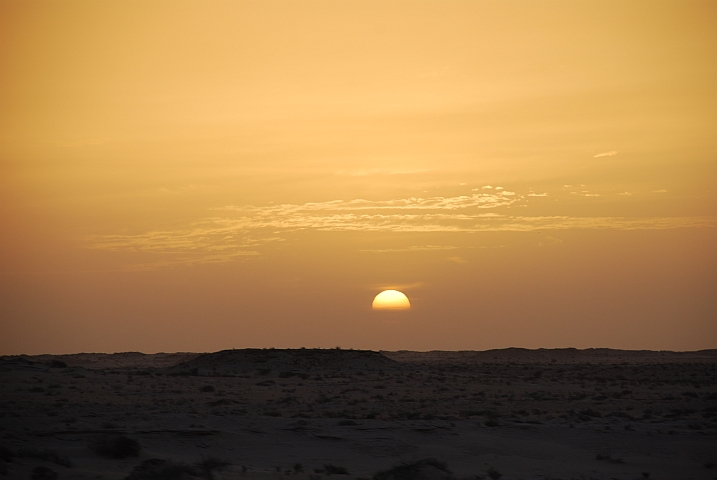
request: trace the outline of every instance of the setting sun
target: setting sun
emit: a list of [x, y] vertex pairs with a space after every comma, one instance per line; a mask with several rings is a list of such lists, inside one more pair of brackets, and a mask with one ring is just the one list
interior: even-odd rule
[[406, 295], [399, 291], [395, 290], [384, 290], [375, 297], [372, 303], [373, 310], [409, 310], [411, 307], [410, 303]]

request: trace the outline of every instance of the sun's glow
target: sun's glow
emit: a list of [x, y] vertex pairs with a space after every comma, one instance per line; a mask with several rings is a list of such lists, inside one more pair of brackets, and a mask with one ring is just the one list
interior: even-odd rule
[[378, 294], [373, 300], [372, 305], [373, 310], [409, 310], [411, 306], [407, 296], [401, 292], [396, 290], [385, 290]]

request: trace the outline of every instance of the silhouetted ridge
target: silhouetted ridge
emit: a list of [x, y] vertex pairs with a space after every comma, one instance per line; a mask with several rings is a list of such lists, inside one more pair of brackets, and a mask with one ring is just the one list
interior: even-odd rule
[[714, 362], [717, 357], [717, 349], [683, 352], [639, 350], [624, 350], [604, 348], [577, 349], [573, 348], [543, 349], [529, 349], [513, 347], [509, 348], [480, 351], [437, 351], [421, 352], [407, 351], [381, 352], [386, 356], [400, 363], [417, 364], [455, 364], [453, 365], [484, 363], [558, 363], [563, 364], [586, 363], [651, 363], [694, 362]]
[[213, 353], [202, 354], [193, 359], [176, 365], [168, 369], [168, 373], [198, 375], [213, 375], [264, 374], [277, 373], [282, 376], [304, 375], [318, 373], [345, 373], [372, 372], [384, 369], [398, 368], [400, 364], [375, 351], [363, 350], [317, 349], [242, 349], [240, 350], [225, 350]]

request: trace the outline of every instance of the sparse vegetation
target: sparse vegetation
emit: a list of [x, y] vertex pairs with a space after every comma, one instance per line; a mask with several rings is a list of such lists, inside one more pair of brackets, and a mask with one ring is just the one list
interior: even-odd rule
[[[240, 476], [242, 462], [251, 462], [245, 478], [264, 475], [321, 480], [350, 478], [342, 472], [367, 476], [342, 459], [346, 450], [357, 447], [369, 455], [395, 455], [414, 462], [407, 444], [420, 445], [420, 451], [441, 452], [448, 448], [460, 448], [485, 458], [474, 467], [472, 480], [495, 478], [486, 472], [490, 465], [501, 470], [503, 478], [513, 476], [499, 460], [489, 460], [489, 453], [462, 433], [470, 431], [486, 438], [515, 439], [522, 429], [543, 432], [555, 426], [576, 427], [568, 432], [578, 440], [593, 432], [615, 441], [602, 443], [579, 442], [579, 462], [598, 476], [635, 457], [631, 444], [649, 434], [656, 444], [680, 439], [666, 435], [712, 435], [717, 427], [717, 394], [714, 387], [717, 376], [714, 360], [704, 364], [566, 364], [474, 363], [466, 353], [465, 364], [443, 363], [385, 367], [383, 376], [371, 362], [336, 366], [338, 356], [351, 352], [325, 349], [326, 359], [311, 351], [272, 351], [280, 359], [259, 361], [243, 359], [226, 365], [213, 361], [200, 364], [201, 377], [181, 376], [158, 367], [147, 371], [128, 368], [49, 368], [46, 357], [32, 367], [4, 377], [0, 421], [7, 421], [6, 447], [0, 446], [0, 478], [30, 478], [30, 469], [41, 464], [65, 475], [63, 455], [73, 451], [57, 443], [67, 439], [84, 439], [82, 445], [107, 458], [120, 458], [118, 444], [107, 440], [127, 435], [154, 453], [130, 459], [123, 476], [148, 457], [168, 458], [152, 475], [179, 472], [180, 478], [218, 476], [221, 465], [211, 458], [195, 463], [200, 457], [175, 457], [174, 443], [185, 445], [186, 451], [223, 456], [239, 465], [222, 474]], [[283, 443], [322, 442], [330, 452], [320, 463], [271, 451], [257, 460], [249, 454], [225, 448], [225, 430], [237, 428], [252, 448], [271, 448], [277, 439]], [[391, 480], [445, 480], [451, 474], [428, 461], [400, 465], [380, 473]], [[698, 468], [707, 476], [716, 465], [708, 458], [681, 458], [678, 453], [665, 451], [665, 460], [689, 468]], [[514, 444], [507, 440], [489, 448], [500, 454], [523, 456], [534, 436]], [[541, 472], [541, 463], [524, 457], [525, 464], [536, 466], [535, 476], [569, 477], [559, 468]], [[633, 467], [633, 478], [653, 478], [642, 470], [655, 471], [655, 462], [641, 462]], [[17, 453], [21, 447], [56, 448], [57, 453], [34, 449], [24, 461]], [[99, 471], [117, 467], [121, 463], [94, 458]], [[10, 369], [14, 360], [0, 359], [0, 366]], [[171, 372], [188, 372], [191, 365], [181, 365]], [[555, 448], [555, 437], [550, 437], [545, 448]], [[566, 455], [555, 453], [555, 463]], [[382, 441], [373, 441], [378, 430]], [[91, 442], [99, 434], [104, 440]]]

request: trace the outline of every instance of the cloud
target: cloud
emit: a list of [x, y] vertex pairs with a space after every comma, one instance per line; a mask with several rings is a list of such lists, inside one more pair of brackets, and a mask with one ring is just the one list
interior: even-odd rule
[[422, 245], [424, 246], [411, 246], [403, 248], [387, 249], [363, 249], [358, 251], [365, 252], [376, 253], [399, 252], [431, 251], [452, 250], [459, 248], [455, 246]]
[[[337, 214], [320, 215], [286, 214], [269, 218], [265, 217], [211, 218], [187, 230], [163, 231], [137, 235], [116, 235], [94, 236], [88, 239], [89, 247], [95, 249], [144, 253], [157, 253], [190, 259], [194, 262], [210, 262], [227, 261], [241, 256], [258, 255], [262, 246], [283, 239], [275, 236], [262, 238], [262, 234], [277, 231], [293, 231], [308, 230], [341, 232], [351, 231], [374, 232], [523, 232], [545, 230], [593, 229], [639, 230], [657, 230], [677, 228], [717, 227], [717, 217], [581, 217], [559, 216], [486, 216], [475, 214], [448, 213], [444, 214]], [[404, 251], [453, 249], [449, 247], [428, 245], [409, 247]]]
[[668, 191], [664, 189], [660, 189], [662, 190], [654, 190], [653, 193], [665, 193]]
[[616, 155], [619, 152], [615, 151], [610, 151], [608, 152], [600, 153], [593, 156], [593, 158], [597, 158], [601, 157], [612, 156]]
[[457, 256], [451, 256], [453, 257], [448, 257], [447, 260], [452, 262], [460, 264], [464, 264], [468, 262], [464, 258]]
[[[717, 227], [717, 217], [593, 217], [509, 215], [509, 208], [526, 205], [524, 196], [503, 190], [499, 192], [447, 197], [415, 197], [381, 200], [360, 199], [259, 206], [227, 206], [213, 210], [214, 215], [180, 228], [129, 235], [98, 235], [87, 238], [88, 248], [112, 251], [132, 252], [142, 257], [153, 256], [153, 265], [162, 265], [225, 262], [263, 254], [270, 243], [282, 241], [289, 232], [308, 231], [339, 232], [421, 232], [444, 233], [553, 231], [575, 229], [654, 230], [678, 228]], [[457, 247], [436, 245], [416, 245], [403, 248], [366, 250], [366, 252], [421, 251], [453, 250]], [[503, 210], [499, 213], [487, 210]]]
[[[454, 210], [472, 208], [494, 208], [512, 205], [522, 199], [514, 192], [504, 191], [499, 194], [481, 193], [451, 197], [413, 197], [398, 199], [376, 201], [361, 199], [356, 199], [347, 201], [339, 200], [320, 202], [312, 202], [301, 204], [285, 204], [260, 207], [250, 206], [226, 206], [216, 210], [225, 211], [244, 212], [253, 216], [270, 216], [328, 211], [341, 212], [354, 212], [370, 210], [432, 210], [436, 211], [445, 210]], [[509, 199], [504, 197], [516, 197]]]
[[427, 169], [392, 170], [376, 169], [351, 170], [349, 171], [342, 170], [336, 171], [335, 175], [339, 176], [358, 177], [377, 175], [404, 175], [419, 174], [431, 171]]

